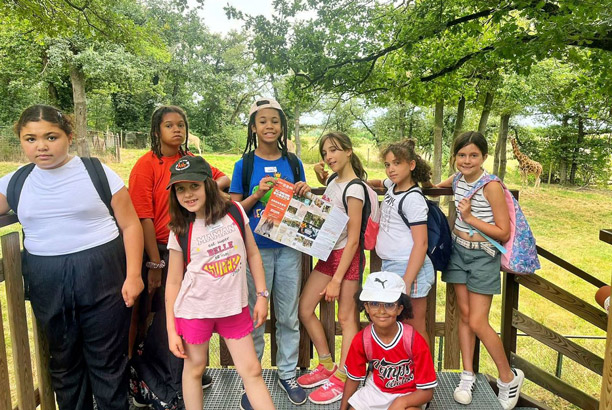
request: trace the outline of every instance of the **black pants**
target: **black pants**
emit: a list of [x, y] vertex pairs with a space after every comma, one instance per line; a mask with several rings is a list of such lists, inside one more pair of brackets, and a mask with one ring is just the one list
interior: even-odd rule
[[120, 291], [126, 276], [125, 253], [121, 237], [110, 242], [88, 250], [62, 256], [35, 256], [26, 252], [24, 269], [28, 272], [31, 304], [35, 315], [47, 335], [51, 354], [50, 367], [53, 386], [60, 410], [93, 410], [92, 394], [100, 410], [128, 410], [127, 358], [128, 336], [131, 312], [125, 305]]
[[[166, 312], [164, 299], [168, 260], [167, 244], [158, 244], [160, 256], [167, 263], [162, 273], [162, 285], [153, 296], [151, 310], [154, 314], [153, 320], [147, 331], [143, 342], [141, 354], [135, 353], [132, 359], [132, 365], [140, 377], [149, 387], [156, 396], [166, 403], [174, 403], [181, 392], [181, 387], [183, 364], [183, 360], [176, 357], [169, 349], [166, 322]], [[144, 264], [148, 260], [146, 253], [143, 262], [143, 280], [145, 284], [145, 288], [141, 295], [141, 304], [140, 321], [147, 321], [146, 300], [148, 293], [148, 269]]]

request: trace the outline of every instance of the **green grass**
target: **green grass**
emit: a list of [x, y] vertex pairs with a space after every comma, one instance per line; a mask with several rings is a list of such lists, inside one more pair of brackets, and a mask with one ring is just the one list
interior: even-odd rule
[[[612, 247], [598, 240], [599, 229], [612, 228], [612, 192], [608, 190], [566, 188], [544, 184], [537, 190], [531, 187], [521, 189], [515, 162], [510, 160], [506, 181], [510, 188], [520, 189], [520, 202], [533, 230], [539, 245], [607, 283], [611, 282]], [[521, 288], [519, 310], [555, 331], [565, 335], [580, 335], [605, 336], [604, 332], [524, 288]], [[538, 274], [594, 305], [595, 287], [579, 279], [542, 259], [542, 269]], [[566, 358], [563, 363], [562, 379], [592, 396], [599, 397], [601, 377]], [[518, 337], [518, 354], [549, 372], [554, 374], [557, 357], [555, 352], [530, 338]], [[355, 149], [358, 154], [365, 161], [369, 152], [369, 161], [366, 167], [371, 178], [384, 178], [384, 170], [379, 161], [376, 148], [363, 143]], [[122, 163], [107, 162], [127, 183], [130, 171], [134, 163], [146, 150], [129, 150], [122, 150]], [[523, 391], [557, 409], [572, 408], [568, 403], [527, 381]], [[204, 153], [204, 158], [231, 177], [234, 163], [241, 155]], [[308, 151], [314, 140], [307, 140], [304, 149], [306, 176], [312, 187], [317, 185], [312, 165], [318, 161], [316, 147]], [[8, 320], [4, 284], [0, 285], [0, 299], [7, 346], [9, 353], [9, 373], [13, 374], [12, 365], [11, 342], [8, 333]], [[605, 345], [605, 340], [586, 340], [572, 339], [602, 357]], [[437, 298], [437, 320], [443, 321], [445, 286], [439, 279]], [[491, 323], [499, 331], [501, 304], [501, 297], [495, 296], [491, 311]], [[481, 371], [496, 376], [496, 370], [486, 352], [482, 349]], [[19, 163], [0, 163], [0, 176], [17, 168]], [[0, 234], [21, 229], [17, 225], [0, 229]], [[269, 351], [264, 358], [264, 366], [269, 364]], [[493, 168], [490, 158], [484, 166], [488, 169]], [[218, 358], [212, 355], [211, 364], [218, 364]], [[14, 383], [11, 377], [12, 391], [14, 397]], [[341, 344], [338, 338], [336, 346]]]

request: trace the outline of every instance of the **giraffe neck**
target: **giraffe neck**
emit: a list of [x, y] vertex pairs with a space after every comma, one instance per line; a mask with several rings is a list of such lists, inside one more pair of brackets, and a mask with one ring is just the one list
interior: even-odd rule
[[521, 164], [524, 163], [527, 158], [523, 153], [521, 153], [516, 140], [515, 138], [510, 138], [511, 143], [513, 148], [513, 152], [516, 158]]

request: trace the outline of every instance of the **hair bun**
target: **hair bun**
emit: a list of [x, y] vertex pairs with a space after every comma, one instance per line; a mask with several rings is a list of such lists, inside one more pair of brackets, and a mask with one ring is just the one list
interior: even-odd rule
[[415, 140], [413, 139], [406, 139], [402, 141], [401, 144], [406, 146], [409, 149], [414, 150], [416, 146]]

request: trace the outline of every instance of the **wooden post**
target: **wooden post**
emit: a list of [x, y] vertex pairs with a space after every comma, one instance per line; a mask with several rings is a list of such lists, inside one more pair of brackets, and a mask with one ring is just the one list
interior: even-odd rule
[[323, 298], [319, 305], [320, 313], [320, 319], [325, 332], [332, 359], [335, 361], [335, 333], [336, 328], [335, 323], [335, 302], [326, 302]]
[[40, 404], [41, 410], [56, 410], [55, 400], [49, 369], [49, 361], [50, 355], [48, 343], [46, 337], [32, 312], [31, 318], [32, 322], [35, 346], [35, 362], [38, 370], [37, 374], [38, 378], [38, 387], [40, 399]]
[[436, 304], [437, 282], [437, 272], [434, 271], [434, 277], [435, 281], [427, 297], [426, 322], [426, 327], [429, 345], [432, 358], [434, 357], [435, 348], [435, 338], [436, 316]]
[[514, 276], [506, 272], [503, 272], [503, 282], [504, 284], [502, 292], [501, 332], [501, 338], [506, 356], [510, 363], [511, 353], [516, 353], [517, 329], [512, 325], [513, 311], [514, 309], [518, 309], [519, 295], [519, 284], [514, 280]]
[[19, 410], [34, 410], [36, 406], [34, 391], [26, 314], [21, 266], [21, 256], [19, 234], [15, 232], [2, 236], [1, 241], [3, 260], [3, 268], [5, 275], [7, 303], [14, 362], [14, 370], [17, 392]]
[[[612, 408], [612, 315], [608, 315], [607, 328], [607, 334], [606, 345], [604, 355], [604, 362], [602, 380], [601, 392], [599, 406], [599, 410], [606, 410]], [[602, 230], [600, 233], [600, 239], [612, 244], [612, 235], [610, 235], [612, 230]]]
[[452, 284], [447, 284], [446, 291], [446, 308], [444, 328], [445, 343], [444, 356], [444, 369], [460, 369], [460, 348], [458, 334], [458, 327], [460, 318], [460, 314], [456, 299], [456, 295]]
[[[311, 341], [307, 332], [300, 320], [300, 337], [299, 346], [298, 367], [306, 369], [310, 367], [310, 361], [312, 357], [312, 346]], [[302, 254], [302, 269], [301, 288], [303, 289], [307, 279], [312, 270], [312, 258], [306, 254]]]
[[5, 341], [4, 329], [3, 320], [2, 307], [0, 304], [0, 409], [12, 409], [11, 398], [11, 394], [9, 382], [7, 355]]

